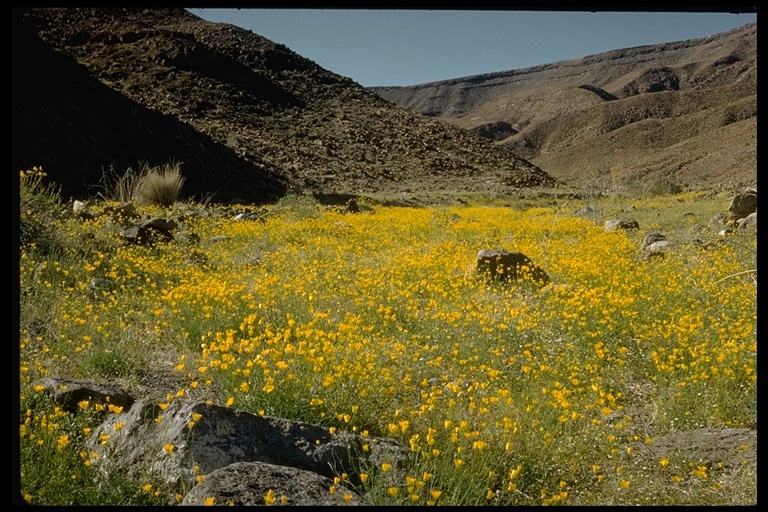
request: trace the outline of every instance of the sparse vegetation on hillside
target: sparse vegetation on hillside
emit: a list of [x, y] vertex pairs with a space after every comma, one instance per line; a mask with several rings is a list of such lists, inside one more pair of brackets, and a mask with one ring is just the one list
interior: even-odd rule
[[383, 97], [413, 111], [424, 113], [461, 127], [483, 133], [483, 127], [508, 126], [503, 137], [495, 138], [492, 131], [487, 136], [532, 162], [562, 182], [577, 187], [593, 181], [607, 189], [613, 184], [615, 165], [622, 165], [624, 186], [638, 187], [667, 178], [687, 189], [716, 189], [753, 185], [756, 180], [757, 52], [756, 22], [712, 37], [673, 43], [622, 49], [577, 59], [523, 69], [404, 87], [372, 88]]
[[[684, 238], [726, 207], [728, 197], [689, 193], [654, 197], [594, 199], [605, 215], [632, 215], [643, 230], [605, 232], [601, 223], [575, 215], [585, 204], [573, 198], [551, 206], [549, 197], [500, 207], [482, 203], [424, 208], [387, 207], [362, 201], [362, 214], [345, 214], [297, 195], [272, 206], [262, 221], [233, 220], [231, 208], [175, 203], [170, 209], [140, 206], [142, 214], [180, 220], [179, 232], [199, 235], [199, 245], [179, 241], [148, 247], [123, 245], [116, 236], [121, 224], [92, 204], [93, 217], [57, 216], [59, 234], [75, 242], [47, 252], [33, 229], [20, 248], [20, 393], [21, 493], [34, 505], [138, 505], [178, 503], [184, 490], [159, 484], [150, 473], [138, 480], [99, 477], [84, 441], [107, 413], [85, 402], [77, 414], [62, 412], [37, 386], [41, 376], [64, 376], [113, 382], [133, 393], [158, 392], [172, 400], [208, 400], [239, 409], [399, 440], [411, 453], [403, 480], [393, 483], [380, 476], [387, 468], [373, 468], [361, 491], [375, 505], [747, 505], [756, 503], [756, 466], [747, 446], [729, 449], [698, 444], [694, 451], [678, 451], [669, 439], [703, 427], [757, 429], [755, 234], [696, 232], [703, 245]], [[482, 247], [521, 251], [547, 271], [553, 282], [541, 290], [484, 281], [474, 274], [474, 257]], [[638, 259], [638, 246], [647, 230], [659, 230], [684, 241], [679, 251], [654, 260]], [[62, 209], [40, 181], [22, 179], [22, 196], [52, 212]], [[32, 223], [40, 209], [21, 210], [22, 221]], [[109, 281], [113, 286], [90, 289], [93, 278]]]

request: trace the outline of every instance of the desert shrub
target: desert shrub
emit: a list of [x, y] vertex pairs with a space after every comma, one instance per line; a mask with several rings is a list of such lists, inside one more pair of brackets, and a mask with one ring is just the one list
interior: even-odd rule
[[679, 194], [683, 192], [683, 186], [677, 182], [668, 177], [658, 177], [637, 184], [632, 191], [637, 195], [646, 196], [669, 195]]
[[106, 201], [124, 203], [129, 202], [132, 200], [140, 180], [140, 174], [132, 169], [128, 169], [125, 173], [121, 174], [117, 173], [112, 166], [103, 172], [98, 188], [101, 189], [97, 196]]
[[324, 209], [316, 199], [308, 194], [295, 193], [286, 195], [279, 200], [274, 206], [272, 210], [276, 213], [288, 216], [295, 219], [315, 218], [323, 215]]
[[114, 201], [122, 203], [133, 201], [143, 205], [155, 205], [165, 207], [171, 207], [177, 200], [185, 179], [181, 176], [180, 163], [171, 162], [154, 167], [144, 163], [138, 171], [129, 168], [125, 173], [119, 174], [111, 167], [103, 173], [99, 186], [101, 190], [97, 195], [106, 201]]
[[165, 207], [171, 207], [176, 201], [179, 195], [185, 180], [181, 175], [180, 167], [181, 163], [169, 163], [161, 166], [152, 168], [144, 167], [140, 175], [134, 197], [137, 203], [144, 205], [155, 205]]
[[60, 194], [60, 189], [57, 185], [44, 182], [45, 174], [41, 168], [33, 167], [33, 170], [21, 171], [20, 176], [20, 219], [19, 228], [20, 242], [22, 246], [34, 244], [42, 253], [49, 253], [62, 244], [58, 222], [65, 212], [65, 208], [61, 201]]

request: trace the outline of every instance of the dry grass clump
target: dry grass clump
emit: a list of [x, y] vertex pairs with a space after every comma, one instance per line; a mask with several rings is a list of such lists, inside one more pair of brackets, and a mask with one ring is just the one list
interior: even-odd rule
[[140, 205], [168, 207], [172, 207], [179, 197], [185, 179], [181, 174], [181, 163], [172, 162], [153, 167], [145, 162], [138, 171], [129, 168], [124, 174], [118, 175], [112, 168], [102, 176], [101, 185], [102, 191], [98, 195], [108, 201], [116, 201], [122, 203], [134, 201]]

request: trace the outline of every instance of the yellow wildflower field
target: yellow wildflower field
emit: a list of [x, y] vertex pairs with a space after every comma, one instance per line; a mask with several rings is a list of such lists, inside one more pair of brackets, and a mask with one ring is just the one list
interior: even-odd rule
[[[129, 383], [141, 367], [162, 362], [181, 384], [170, 399], [202, 397], [255, 413], [292, 418], [374, 436], [394, 437], [411, 450], [412, 464], [401, 483], [378, 477], [382, 467], [365, 479], [366, 490], [381, 504], [505, 505], [685, 503], [691, 493], [728, 500], [721, 488], [729, 477], [728, 468], [691, 466], [669, 453], [664, 463], [641, 461], [630, 443], [701, 427], [756, 428], [757, 289], [755, 236], [738, 234], [703, 245], [686, 238], [680, 249], [662, 258], [640, 259], [638, 249], [643, 233], [605, 231], [601, 225], [550, 206], [520, 210], [502, 206], [378, 207], [356, 215], [316, 207], [305, 214], [278, 210], [263, 223], [200, 215], [186, 220], [184, 228], [201, 236], [198, 247], [178, 243], [149, 248], [107, 244], [104, 250], [90, 249], [85, 266], [66, 268], [67, 257], [50, 262], [28, 247], [21, 250], [21, 289], [55, 289], [45, 304], [48, 330], [21, 329], [22, 390], [41, 376], [62, 372], [95, 379], [119, 376]], [[475, 255], [485, 248], [522, 252], [547, 272], [552, 282], [542, 288], [483, 280], [475, 274]], [[74, 238], [109, 230], [108, 220], [98, 219], [82, 225], [68, 224]], [[86, 292], [90, 277], [109, 279], [115, 285], [95, 298]], [[43, 316], [25, 306], [22, 315]]]

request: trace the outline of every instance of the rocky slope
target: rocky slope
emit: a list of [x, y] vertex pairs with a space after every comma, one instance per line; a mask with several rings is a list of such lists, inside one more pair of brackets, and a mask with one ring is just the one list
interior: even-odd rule
[[459, 127], [400, 108], [349, 79], [330, 72], [285, 47], [239, 27], [205, 21], [182, 9], [94, 8], [18, 8], [13, 10], [13, 172], [39, 165], [62, 187], [64, 195], [79, 197], [94, 193], [102, 175], [110, 167], [119, 173], [142, 166], [178, 162], [186, 179], [183, 194], [221, 200], [269, 202], [292, 190], [329, 194], [406, 194], [414, 191], [433, 190], [508, 194], [525, 187], [552, 186], [554, 181], [548, 174], [508, 149]]
[[757, 111], [756, 22], [733, 30], [699, 39], [623, 49], [540, 66], [405, 87], [377, 87], [370, 90], [403, 107], [479, 133], [500, 146], [506, 146], [560, 180], [575, 185], [596, 184], [601, 187], [627, 186], [639, 182], [649, 183], [664, 179], [684, 187], [699, 188], [736, 187], [756, 182], [756, 125]]

